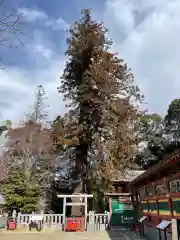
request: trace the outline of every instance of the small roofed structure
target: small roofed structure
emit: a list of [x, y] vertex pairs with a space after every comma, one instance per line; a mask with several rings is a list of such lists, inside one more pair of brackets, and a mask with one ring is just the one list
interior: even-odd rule
[[115, 173], [111, 180], [111, 184], [113, 189], [113, 192], [108, 194], [107, 192], [106, 195], [114, 195], [120, 193], [126, 193], [130, 194], [129, 186], [129, 182], [130, 183], [136, 179], [138, 177], [142, 175], [145, 171], [143, 170], [127, 170], [123, 171], [117, 171], [116, 175]]
[[131, 182], [135, 179], [141, 175], [146, 171], [142, 170], [124, 170], [126, 171], [121, 172], [123, 171], [118, 171], [116, 177], [115, 175], [112, 179], [113, 182]]

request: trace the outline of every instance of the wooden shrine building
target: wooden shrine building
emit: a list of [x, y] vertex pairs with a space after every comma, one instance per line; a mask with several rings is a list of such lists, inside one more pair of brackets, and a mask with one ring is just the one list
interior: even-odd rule
[[[131, 192], [136, 199], [137, 205], [140, 208], [135, 210], [137, 215], [140, 210], [140, 216], [147, 216], [146, 227], [146, 232], [153, 234], [156, 230], [155, 226], [156, 226], [163, 220], [171, 221], [172, 218], [180, 219], [180, 151], [165, 159], [158, 163], [139, 176], [130, 183]], [[171, 225], [167, 231], [171, 234]], [[155, 235], [151, 235], [152, 239], [156, 236]]]

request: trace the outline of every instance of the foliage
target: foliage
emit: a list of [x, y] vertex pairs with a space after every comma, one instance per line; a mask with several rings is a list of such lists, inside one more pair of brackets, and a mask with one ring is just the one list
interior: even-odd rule
[[167, 115], [165, 117], [165, 124], [167, 133], [170, 134], [174, 141], [179, 142], [180, 140], [180, 99], [174, 99], [170, 104], [168, 108]]
[[152, 165], [158, 161], [160, 161], [175, 151], [180, 148], [180, 143], [179, 139], [180, 135], [180, 99], [176, 99], [171, 102], [168, 108], [167, 115], [163, 118], [157, 114], [147, 115], [141, 116], [141, 121], [139, 127], [138, 136], [138, 140], [141, 144], [142, 148], [139, 148], [139, 150], [134, 157], [136, 163], [144, 168], [148, 168]]
[[6, 208], [8, 212], [13, 212], [11, 211], [16, 210], [17, 212], [21, 212], [30, 213], [37, 210], [38, 209], [40, 192], [39, 194], [39, 188], [36, 183], [32, 177], [33, 176], [28, 176], [27, 172], [22, 168], [18, 167], [20, 168], [12, 168], [9, 173], [8, 176], [3, 185], [3, 191], [6, 202]]
[[[53, 173], [54, 170], [53, 161], [55, 157], [54, 148], [51, 129], [48, 129], [42, 125], [43, 121], [41, 111], [42, 113], [42, 103], [41, 98], [44, 96], [37, 94], [36, 99], [38, 104], [35, 104], [34, 112], [29, 116], [33, 116], [29, 119], [27, 119], [18, 126], [9, 131], [8, 134], [7, 150], [4, 155], [4, 158], [1, 159], [2, 166], [3, 164], [5, 170], [4, 175], [5, 173], [4, 179], [9, 181], [13, 179], [14, 173], [14, 169], [16, 169], [17, 173], [15, 177], [19, 176], [20, 173], [21, 178], [25, 177], [24, 181], [27, 182], [27, 181], [31, 182], [33, 178], [33, 184], [35, 184], [36, 188], [32, 187], [32, 190], [35, 189], [35, 195], [38, 189], [38, 194], [39, 202], [43, 203], [48, 191], [50, 190], [50, 186]], [[11, 189], [11, 184], [9, 184], [5, 186], [7, 187], [6, 196], [8, 203], [9, 209], [11, 204], [13, 204], [10, 197], [8, 198], [7, 194], [13, 192], [13, 189]], [[21, 185], [17, 185], [17, 190], [19, 187], [21, 192]], [[39, 204], [39, 208], [44, 208], [44, 207]], [[25, 200], [24, 199], [24, 195], [20, 196]], [[26, 186], [31, 189], [29, 185]], [[25, 194], [25, 192], [22, 193]]]
[[145, 114], [141, 116], [141, 119], [137, 133], [138, 142], [139, 142], [138, 148], [134, 157], [137, 164], [144, 168], [148, 168], [148, 167], [156, 162], [158, 158], [161, 158], [164, 152], [165, 144], [166, 146], [167, 140], [165, 134], [164, 121], [162, 117], [160, 115], [156, 114]]
[[[82, 13], [82, 18], [71, 26], [69, 30], [70, 37], [68, 39], [68, 49], [66, 53], [69, 59], [67, 62], [62, 79], [62, 83], [59, 88], [59, 92], [63, 93], [66, 101], [70, 102], [69, 106], [73, 109], [77, 119], [74, 129], [78, 140], [75, 146], [74, 156], [76, 171], [78, 175], [82, 180], [84, 184], [88, 177], [89, 163], [92, 159], [89, 154], [93, 148], [94, 142], [98, 142], [102, 147], [107, 141], [116, 140], [113, 135], [119, 127], [122, 132], [118, 142], [120, 153], [117, 160], [114, 153], [115, 166], [120, 167], [118, 163], [121, 158], [128, 154], [127, 149], [132, 145], [133, 137], [127, 137], [131, 133], [127, 133], [132, 127], [138, 115], [138, 110], [135, 103], [141, 101], [142, 97], [140, 93], [139, 88], [135, 85], [134, 78], [126, 63], [116, 54], [111, 53], [111, 48], [112, 42], [106, 38], [107, 30], [102, 24], [92, 20], [90, 11], [86, 9]], [[104, 161], [103, 158], [98, 161]]]

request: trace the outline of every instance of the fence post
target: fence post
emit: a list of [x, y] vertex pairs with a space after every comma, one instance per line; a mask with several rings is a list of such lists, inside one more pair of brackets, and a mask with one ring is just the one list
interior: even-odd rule
[[107, 229], [110, 230], [111, 228], [111, 214], [112, 213], [108, 212], [108, 218]]
[[17, 218], [17, 228], [21, 227], [20, 226], [21, 217], [21, 213], [19, 212], [18, 211]]
[[66, 197], [63, 197], [63, 227], [65, 225], [66, 215]]

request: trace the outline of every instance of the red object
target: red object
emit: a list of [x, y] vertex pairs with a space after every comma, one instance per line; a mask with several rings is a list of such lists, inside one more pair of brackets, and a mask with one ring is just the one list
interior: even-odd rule
[[134, 229], [134, 225], [132, 223], [130, 226], [130, 231], [133, 231]]
[[140, 232], [140, 225], [138, 224], [136, 224], [136, 232]]
[[77, 231], [75, 232], [80, 231], [84, 231], [84, 219], [82, 218], [67, 218], [66, 221], [65, 231]]
[[16, 222], [14, 221], [9, 221], [8, 224], [8, 230], [15, 230], [16, 228]]

